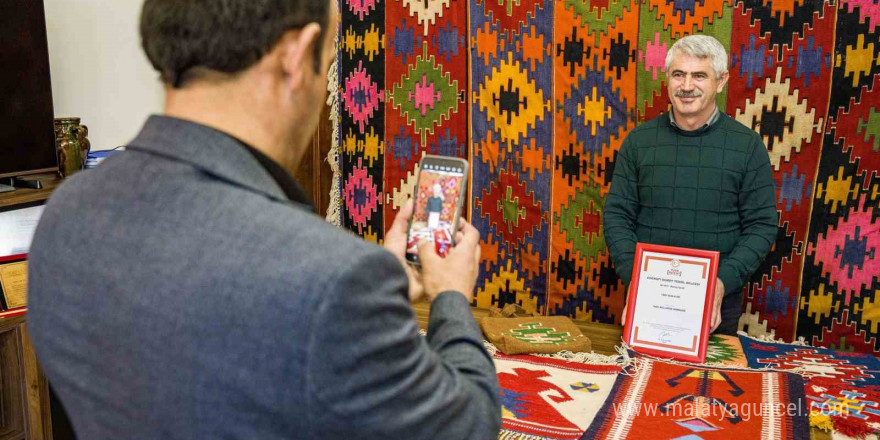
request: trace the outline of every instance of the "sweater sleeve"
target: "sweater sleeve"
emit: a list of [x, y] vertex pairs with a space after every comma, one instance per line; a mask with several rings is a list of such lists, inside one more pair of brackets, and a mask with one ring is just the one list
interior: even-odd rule
[[739, 291], [758, 267], [769, 252], [776, 238], [778, 221], [778, 216], [775, 201], [775, 185], [767, 150], [760, 139], [756, 139], [749, 157], [738, 200], [738, 207], [742, 231], [739, 240], [730, 253], [719, 265], [718, 276], [725, 285], [725, 295]]
[[632, 269], [637, 239], [635, 227], [638, 214], [640, 209], [637, 184], [639, 180], [631, 144], [631, 136], [628, 136], [624, 141], [617, 155], [611, 187], [606, 198], [603, 215], [603, 223], [605, 238], [616, 272], [626, 285], [629, 285], [632, 274]]
[[362, 439], [429, 439], [442, 438], [493, 439], [497, 437], [501, 422], [499, 390], [493, 362], [483, 346], [480, 330], [473, 318], [467, 301], [459, 292], [444, 292], [435, 299], [430, 312], [428, 338], [421, 337], [407, 295], [407, 279], [395, 257], [382, 251], [361, 259], [342, 275], [335, 288], [327, 293], [314, 318], [309, 354], [308, 378], [311, 401], [308, 413], [312, 419], [312, 438], [329, 439], [357, 438]]

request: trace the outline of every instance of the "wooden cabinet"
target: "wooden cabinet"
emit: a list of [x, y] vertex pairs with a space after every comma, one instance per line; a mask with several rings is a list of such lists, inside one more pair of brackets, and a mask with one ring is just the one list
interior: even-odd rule
[[[13, 317], [0, 318], [0, 440], [16, 440], [20, 439], [41, 440], [53, 440], [50, 410], [50, 402], [48, 382], [39, 365], [29, 336], [25, 314]], [[27, 189], [20, 189], [13, 192], [0, 194], [0, 211], [4, 211], [33, 205], [46, 199], [59, 182], [53, 174], [37, 176], [43, 181], [44, 188], [39, 190]]]
[[52, 440], [52, 433], [49, 400], [48, 383], [39, 366], [28, 334], [26, 321], [24, 315], [0, 320], [0, 440], [16, 440], [20, 439], [43, 440]]

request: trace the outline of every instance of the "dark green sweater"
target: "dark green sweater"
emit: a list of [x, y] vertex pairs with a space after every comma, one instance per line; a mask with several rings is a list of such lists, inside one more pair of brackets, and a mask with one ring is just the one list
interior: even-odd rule
[[724, 284], [726, 296], [738, 292], [768, 253], [776, 237], [777, 217], [774, 182], [767, 150], [758, 134], [723, 113], [713, 125], [694, 131], [684, 131], [673, 126], [667, 113], [639, 126], [627, 135], [616, 159], [612, 183], [604, 209], [604, 230], [607, 244], [618, 274], [628, 286], [630, 281], [636, 242], [640, 242], [719, 251], [721, 256], [718, 276]]

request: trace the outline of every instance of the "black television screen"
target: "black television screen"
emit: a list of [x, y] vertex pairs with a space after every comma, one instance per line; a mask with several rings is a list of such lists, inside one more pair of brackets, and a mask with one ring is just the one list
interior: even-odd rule
[[0, 74], [0, 177], [37, 173], [57, 170], [57, 163], [54, 138], [54, 120], [44, 6], [42, 0], [0, 0]]

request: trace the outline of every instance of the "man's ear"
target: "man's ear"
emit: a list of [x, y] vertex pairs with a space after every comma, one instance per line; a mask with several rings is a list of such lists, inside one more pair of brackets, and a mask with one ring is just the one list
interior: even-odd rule
[[721, 93], [729, 79], [729, 72], [724, 72], [721, 76], [717, 91], [717, 93]]
[[319, 24], [313, 22], [308, 24], [299, 30], [291, 31], [282, 39], [283, 46], [282, 50], [281, 67], [284, 73], [288, 78], [288, 84], [291, 89], [298, 89], [303, 83], [305, 76], [308, 72], [314, 72], [314, 54], [316, 45], [320, 44], [319, 37], [321, 32], [321, 28]]

